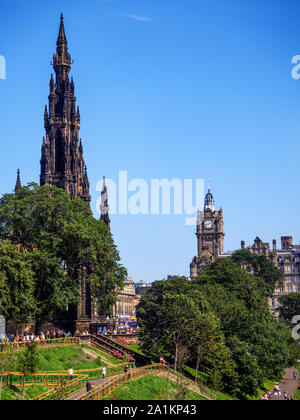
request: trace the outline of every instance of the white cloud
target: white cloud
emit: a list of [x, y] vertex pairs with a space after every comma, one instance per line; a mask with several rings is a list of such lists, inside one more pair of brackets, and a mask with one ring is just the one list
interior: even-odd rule
[[153, 20], [150, 18], [145, 17], [141, 16], [139, 16], [131, 14], [130, 16], [129, 14], [129, 18], [139, 21], [145, 22], [149, 22]]

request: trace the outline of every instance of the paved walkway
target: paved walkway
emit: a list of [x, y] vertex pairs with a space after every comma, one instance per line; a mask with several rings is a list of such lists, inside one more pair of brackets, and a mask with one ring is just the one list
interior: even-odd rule
[[[68, 400], [74, 400], [79, 397], [85, 394], [86, 392], [86, 388], [82, 388], [82, 389], [73, 394], [67, 398], [65, 399]], [[106, 377], [108, 378], [102, 379], [92, 380], [90, 381], [93, 387], [93, 388], [98, 386], [107, 381], [111, 378], [110, 377]]]
[[284, 400], [284, 396], [283, 395], [285, 391], [286, 391], [289, 397], [294, 396], [297, 390], [300, 385], [299, 375], [297, 375], [298, 379], [296, 380], [295, 380], [293, 375], [294, 371], [298, 371], [293, 367], [291, 368], [286, 369], [283, 379], [280, 385], [281, 393], [282, 391], [282, 396], [280, 397], [274, 397], [273, 396], [272, 401], [277, 400]]

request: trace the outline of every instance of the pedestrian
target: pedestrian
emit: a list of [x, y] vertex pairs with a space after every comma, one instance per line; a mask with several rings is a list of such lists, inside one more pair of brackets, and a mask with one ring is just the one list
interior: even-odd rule
[[68, 371], [69, 378], [70, 382], [73, 378], [74, 371], [72, 367], [71, 365]]
[[106, 369], [104, 366], [102, 369], [102, 376], [104, 380], [106, 376]]
[[293, 373], [294, 379], [295, 380], [297, 380], [297, 373], [296, 369]]
[[92, 385], [90, 381], [87, 381], [86, 386], [86, 391], [89, 392], [93, 389]]

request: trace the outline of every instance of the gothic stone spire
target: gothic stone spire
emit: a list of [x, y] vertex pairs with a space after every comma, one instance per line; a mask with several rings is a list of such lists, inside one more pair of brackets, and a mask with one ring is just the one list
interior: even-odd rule
[[68, 46], [65, 31], [63, 15], [61, 16], [56, 53], [53, 57], [53, 66], [55, 73], [55, 82], [52, 74], [50, 81], [49, 106], [45, 108], [44, 117], [44, 121], [46, 133], [46, 139], [43, 139], [42, 147], [41, 166], [40, 185], [52, 185], [62, 188], [72, 197], [79, 197], [90, 204], [91, 198], [89, 192], [89, 183], [84, 161], [82, 143], [79, 147], [79, 138], [80, 122], [79, 109], [76, 113], [76, 102], [74, 81], [69, 79], [69, 74], [71, 67], [71, 57], [68, 51]]
[[18, 168], [17, 173], [17, 178], [15, 188], [15, 192], [22, 189], [21, 181], [20, 176], [20, 171]]
[[103, 188], [101, 194], [101, 204], [100, 208], [101, 212], [101, 216], [100, 220], [101, 220], [110, 228], [109, 208], [108, 201], [108, 195], [107, 190], [105, 177], [103, 177]]

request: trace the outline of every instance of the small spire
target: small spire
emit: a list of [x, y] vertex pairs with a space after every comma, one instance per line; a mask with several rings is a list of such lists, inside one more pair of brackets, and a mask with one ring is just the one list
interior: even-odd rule
[[100, 220], [101, 220], [110, 228], [109, 208], [108, 201], [108, 196], [106, 184], [106, 179], [104, 175], [103, 180], [103, 186], [101, 194], [101, 204], [100, 208], [101, 212], [101, 216]]
[[71, 91], [74, 96], [75, 89], [73, 77], [72, 75], [71, 80]]
[[51, 72], [50, 87], [50, 92], [53, 92], [55, 84], [54, 85], [54, 80], [53, 75]]
[[80, 138], [79, 148], [79, 152], [82, 153], [83, 152], [82, 139]]
[[15, 192], [22, 189], [20, 174], [20, 170], [18, 168], [17, 173], [17, 179], [15, 187]]

